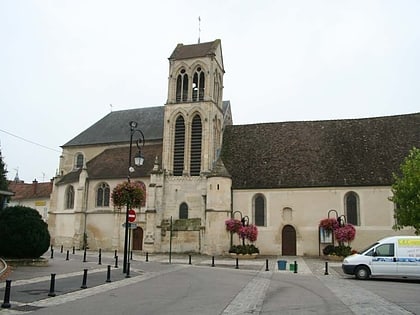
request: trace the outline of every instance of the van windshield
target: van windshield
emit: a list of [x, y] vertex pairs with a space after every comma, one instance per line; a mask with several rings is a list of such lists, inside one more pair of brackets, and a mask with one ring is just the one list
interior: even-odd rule
[[370, 249], [374, 246], [380, 243], [378, 242], [376, 242], [374, 243], [362, 250], [358, 252], [358, 254], [362, 254], [369, 250]]

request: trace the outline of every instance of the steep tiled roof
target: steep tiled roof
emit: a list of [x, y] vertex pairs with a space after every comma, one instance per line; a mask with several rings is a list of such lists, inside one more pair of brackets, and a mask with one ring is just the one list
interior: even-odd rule
[[111, 112], [103, 118], [68, 142], [62, 146], [64, 147], [86, 145], [120, 143], [128, 142], [130, 135], [129, 121], [136, 121], [138, 124], [138, 128], [143, 132], [145, 137], [148, 141], [153, 140], [160, 140], [163, 138], [164, 106], [158, 106]]
[[9, 184], [9, 190], [16, 194], [12, 197], [12, 201], [13, 200], [37, 199], [42, 198], [49, 198], [52, 191], [52, 182], [47, 182], [39, 183], [35, 181], [32, 183], [17, 182], [11, 181]]
[[217, 40], [210, 42], [196, 44], [188, 45], [178, 44], [177, 46], [169, 58], [170, 59], [174, 59], [178, 60], [183, 59], [187, 59], [200, 57], [204, 57], [210, 55], [214, 55], [217, 47], [221, 42], [218, 38]]
[[[88, 179], [107, 179], [126, 178], [128, 174], [128, 157], [129, 151], [128, 147], [116, 147], [118, 148], [107, 149], [88, 162], [87, 163]], [[155, 145], [146, 145], [142, 151], [144, 158], [144, 165], [138, 167], [134, 167], [135, 171], [130, 173], [130, 177], [135, 178], [148, 176], [152, 171], [156, 156], [161, 159], [162, 153], [162, 144], [157, 144]], [[58, 181], [59, 185], [75, 182], [77, 182], [81, 171], [80, 169], [65, 175]], [[137, 152], [137, 148], [133, 146], [132, 153], [133, 159]], [[161, 165], [161, 160], [159, 162]]]
[[233, 180], [233, 189], [256, 188], [341, 186], [388, 185], [392, 184], [392, 172], [397, 172], [404, 158], [413, 146], [420, 147], [420, 113], [405, 115], [360, 119], [274, 123], [228, 126], [224, 132], [222, 158], [225, 165]]

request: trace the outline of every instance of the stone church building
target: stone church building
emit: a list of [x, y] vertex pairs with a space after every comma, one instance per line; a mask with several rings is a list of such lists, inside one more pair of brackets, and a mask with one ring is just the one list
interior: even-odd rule
[[[255, 244], [263, 255], [319, 255], [321, 247], [318, 226], [319, 221], [334, 212], [356, 226], [356, 240], [350, 245], [357, 250], [386, 235], [413, 234], [411, 229], [396, 232], [392, 231], [394, 206], [388, 199], [391, 195], [392, 173], [396, 172], [411, 148], [420, 146], [420, 113], [375, 118], [267, 123], [233, 125], [230, 102], [223, 100], [223, 79], [225, 71], [220, 39], [211, 42], [188, 45], [178, 44], [169, 58], [168, 92], [166, 105], [111, 112], [62, 146], [59, 171], [54, 181], [50, 204], [49, 227], [54, 245], [81, 248], [86, 244], [90, 249], [122, 250], [124, 243], [124, 227], [126, 209], [115, 207], [110, 196], [116, 185], [130, 179], [141, 183], [146, 193], [145, 202], [136, 211], [135, 227], [130, 229], [131, 249], [151, 252], [169, 252], [170, 245], [173, 252], [191, 252], [215, 255], [227, 253], [231, 243], [230, 233], [226, 231], [224, 222], [233, 215], [239, 219], [246, 216], [258, 227], [258, 238]], [[136, 121], [146, 140], [139, 146], [145, 159], [144, 164], [138, 167], [129, 159], [130, 121]], [[133, 136], [132, 157], [137, 153], [136, 140], [142, 133], [134, 131]], [[239, 240], [235, 237], [232, 242], [239, 245]], [[135, 169], [129, 173], [129, 165]]]

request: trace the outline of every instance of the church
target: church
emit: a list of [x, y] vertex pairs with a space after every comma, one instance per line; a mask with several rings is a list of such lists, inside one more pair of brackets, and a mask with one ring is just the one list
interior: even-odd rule
[[[57, 246], [109, 250], [123, 250], [127, 208], [114, 206], [111, 196], [114, 188], [129, 178], [133, 182], [139, 182], [145, 193], [145, 200], [135, 211], [135, 219], [129, 231], [130, 249], [152, 253], [162, 252], [195, 253], [222, 255], [227, 253], [231, 244], [239, 244], [239, 238], [232, 238], [224, 223], [229, 218], [245, 219], [258, 227], [258, 237], [255, 243], [262, 255], [319, 255], [322, 245], [319, 233], [319, 221], [331, 215], [339, 216], [356, 227], [356, 238], [350, 245], [355, 249], [360, 249], [385, 236], [401, 234], [413, 235], [413, 230], [392, 231], [394, 206], [390, 199], [394, 172], [398, 173], [400, 165], [413, 147], [420, 147], [420, 113], [370, 118], [315, 121], [299, 121], [234, 125], [230, 101], [223, 100], [224, 68], [221, 41], [217, 39], [211, 42], [176, 46], [169, 58], [167, 103], [162, 106], [113, 111], [63, 145], [57, 176], [54, 178], [48, 222], [53, 244]], [[140, 149], [144, 164], [137, 167], [132, 160]]]

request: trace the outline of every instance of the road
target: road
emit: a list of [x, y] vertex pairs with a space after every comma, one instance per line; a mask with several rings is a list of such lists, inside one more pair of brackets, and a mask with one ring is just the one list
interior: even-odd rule
[[[298, 261], [298, 273], [288, 270], [278, 270], [275, 258], [264, 258], [247, 261], [238, 261], [238, 267], [234, 259], [216, 257], [214, 266], [210, 257], [204, 256], [193, 256], [191, 265], [187, 256], [175, 256], [169, 261], [168, 256], [150, 256], [147, 262], [142, 255], [134, 256], [131, 262], [130, 278], [126, 278], [120, 266], [115, 267], [114, 259], [111, 253], [105, 253], [100, 266], [94, 253], [90, 253], [86, 262], [82, 262], [82, 253], [75, 253], [67, 262], [62, 254], [56, 254], [49, 267], [18, 267], [8, 276], [12, 280], [11, 309], [0, 309], [0, 315], [9, 314], [102, 314], [197, 314], [201, 315], [262, 314], [420, 314], [420, 281], [380, 280], [359, 281], [340, 273], [339, 263], [329, 263], [329, 274], [325, 276], [325, 261], [299, 257], [281, 257], [289, 262]], [[56, 272], [55, 297], [47, 297], [50, 290], [50, 275]], [[84, 268], [87, 270], [87, 288], [82, 290]], [[111, 282], [106, 282], [108, 266], [111, 266]], [[4, 296], [4, 281], [1, 281], [0, 296]]]

